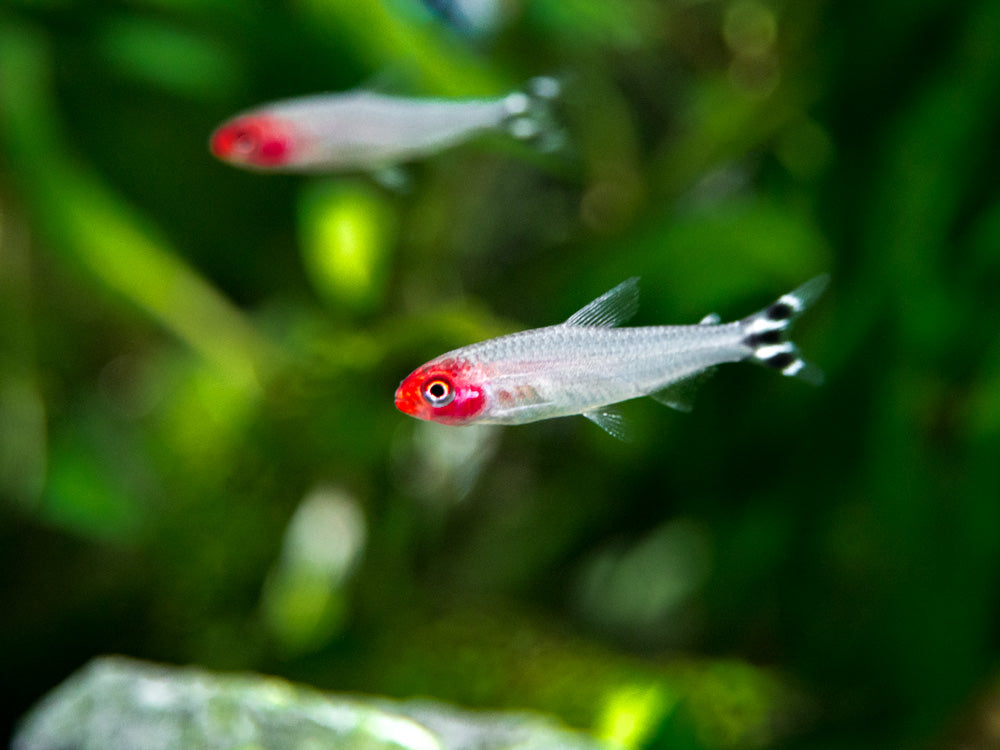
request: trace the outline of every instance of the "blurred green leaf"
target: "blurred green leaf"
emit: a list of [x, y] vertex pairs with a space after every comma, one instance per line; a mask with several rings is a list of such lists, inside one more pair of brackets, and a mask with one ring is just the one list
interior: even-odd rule
[[111, 289], [140, 306], [245, 387], [255, 388], [273, 353], [237, 311], [177, 256], [157, 231], [61, 145], [58, 120], [45, 83], [48, 66], [46, 42], [35, 33], [9, 25], [0, 36], [0, 108], [0, 135], [16, 159], [14, 166], [25, 190], [32, 194], [44, 228], [73, 259]]
[[119, 74], [134, 79], [139, 85], [162, 88], [169, 93], [185, 97], [211, 98], [229, 90], [246, 88], [237, 61], [215, 40], [204, 38], [190, 31], [164, 25], [163, 20], [122, 15], [109, 18], [98, 33], [96, 39], [100, 52]]

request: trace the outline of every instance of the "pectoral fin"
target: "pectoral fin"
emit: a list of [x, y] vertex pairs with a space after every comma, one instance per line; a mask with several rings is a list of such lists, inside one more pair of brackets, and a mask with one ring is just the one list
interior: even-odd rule
[[405, 194], [410, 193], [413, 187], [413, 182], [409, 173], [406, 168], [400, 165], [386, 165], [374, 169], [371, 174], [373, 180], [388, 191], [399, 194]]
[[596, 424], [609, 434], [617, 439], [627, 442], [631, 441], [631, 433], [627, 423], [621, 412], [612, 407], [604, 407], [581, 414]]

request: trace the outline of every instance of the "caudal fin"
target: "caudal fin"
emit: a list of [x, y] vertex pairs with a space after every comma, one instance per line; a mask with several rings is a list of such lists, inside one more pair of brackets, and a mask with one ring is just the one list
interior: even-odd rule
[[503, 126], [516, 139], [533, 142], [541, 151], [551, 152], [561, 148], [565, 143], [565, 135], [553, 110], [554, 104], [560, 97], [562, 86], [558, 79], [546, 75], [530, 79], [524, 89], [509, 94], [504, 101], [508, 113]]
[[748, 358], [765, 366], [779, 371], [786, 376], [793, 376], [815, 385], [821, 384], [824, 379], [822, 370], [802, 358], [798, 348], [788, 337], [790, 329], [795, 320], [822, 294], [829, 282], [829, 276], [825, 274], [816, 277], [781, 297], [763, 310], [741, 321], [744, 333], [743, 343], [752, 350]]

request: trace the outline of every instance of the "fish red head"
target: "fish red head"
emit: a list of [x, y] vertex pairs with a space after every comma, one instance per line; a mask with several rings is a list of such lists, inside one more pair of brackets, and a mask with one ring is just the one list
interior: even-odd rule
[[486, 405], [486, 398], [482, 384], [482, 378], [477, 368], [468, 362], [456, 359], [446, 359], [433, 362], [419, 368], [406, 377], [397, 389], [395, 396], [395, 405], [404, 413], [422, 419], [452, 425], [459, 425], [469, 423], [482, 414]]
[[210, 138], [210, 150], [218, 159], [238, 165], [259, 168], [271, 168], [280, 167], [288, 164], [295, 152], [295, 135], [291, 125], [277, 118], [264, 115], [247, 114], [235, 118], [219, 126]]

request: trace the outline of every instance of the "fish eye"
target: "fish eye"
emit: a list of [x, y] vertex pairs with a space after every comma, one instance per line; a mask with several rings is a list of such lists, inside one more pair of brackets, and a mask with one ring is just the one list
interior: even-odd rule
[[258, 139], [255, 129], [248, 127], [241, 127], [233, 134], [232, 145], [233, 151], [239, 154], [247, 155], [252, 153], [256, 149]]
[[445, 406], [453, 400], [455, 395], [454, 390], [450, 382], [441, 378], [436, 378], [427, 382], [421, 390], [424, 398], [430, 405], [436, 408]]

